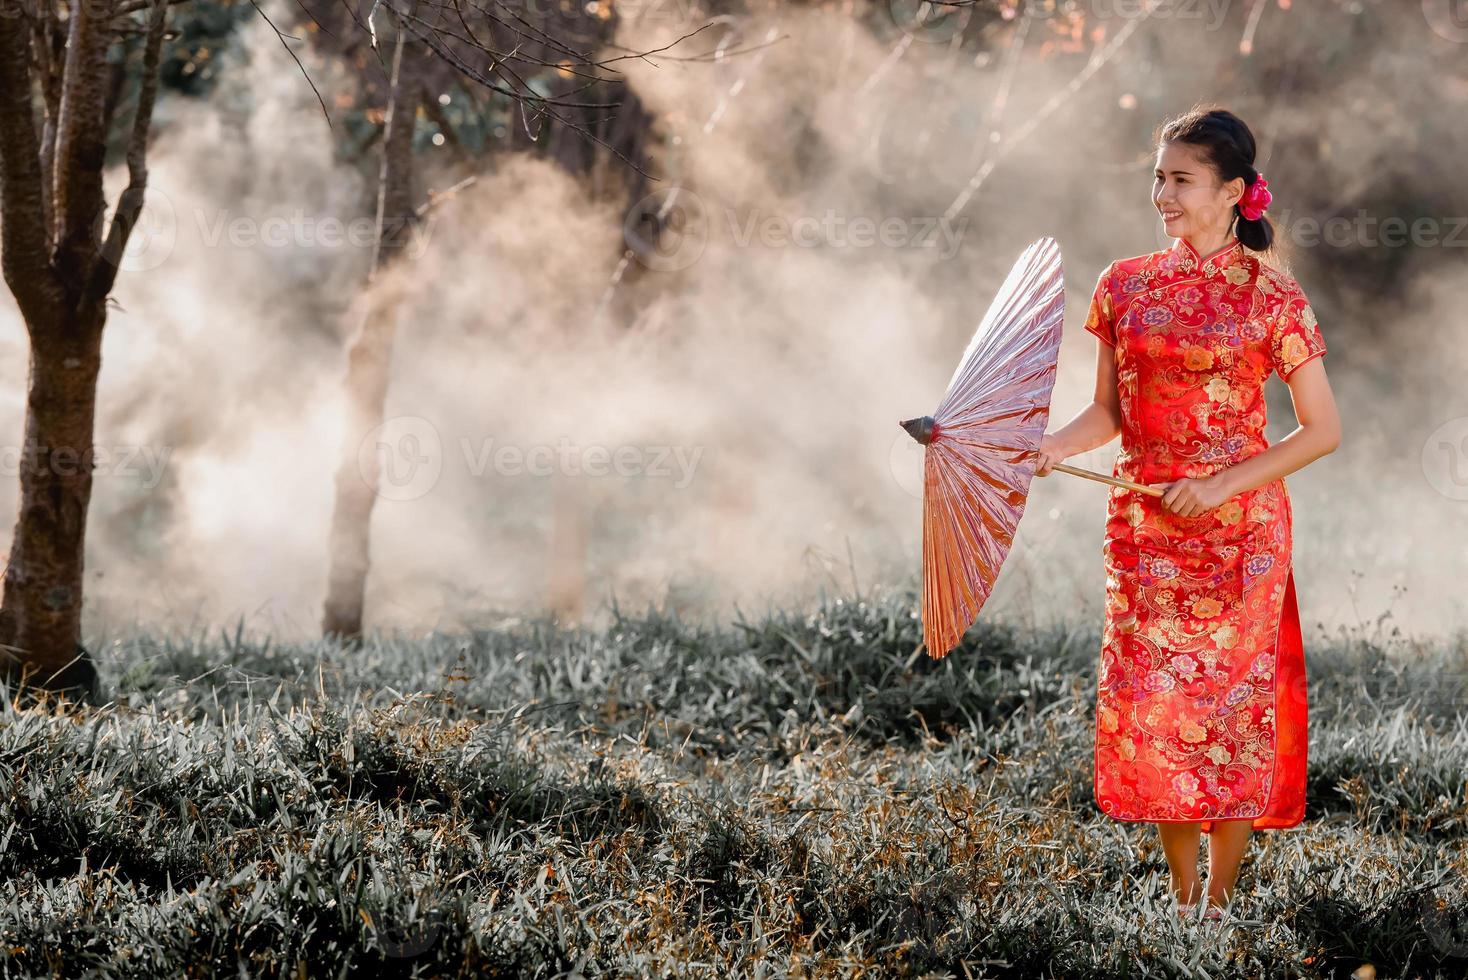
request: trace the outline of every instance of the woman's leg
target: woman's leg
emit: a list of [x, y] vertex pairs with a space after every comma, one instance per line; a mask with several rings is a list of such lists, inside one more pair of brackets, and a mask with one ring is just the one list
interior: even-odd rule
[[1208, 857], [1209, 870], [1208, 883], [1208, 898], [1210, 906], [1220, 907], [1229, 903], [1252, 830], [1253, 820], [1227, 820], [1216, 822], [1209, 836]]
[[1200, 897], [1201, 889], [1198, 872], [1198, 860], [1201, 837], [1201, 822], [1183, 823], [1159, 823], [1157, 825], [1170, 871], [1170, 886], [1178, 902], [1195, 903]]

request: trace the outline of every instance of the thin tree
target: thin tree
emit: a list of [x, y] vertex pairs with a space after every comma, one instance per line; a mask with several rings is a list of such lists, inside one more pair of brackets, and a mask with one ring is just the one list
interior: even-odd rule
[[[334, 482], [334, 504], [329, 540], [327, 592], [322, 615], [322, 634], [354, 643], [362, 635], [370, 560], [370, 523], [381, 480], [380, 461], [365, 440], [382, 424], [402, 280], [389, 274], [409, 239], [412, 222], [423, 208], [414, 206], [412, 139], [417, 107], [433, 105], [431, 91], [459, 82], [506, 102], [520, 114], [524, 131], [536, 140], [548, 133], [568, 134], [625, 162], [629, 172], [643, 178], [640, 128], [626, 124], [609, 127], [605, 110], [622, 107], [622, 101], [597, 101], [580, 97], [585, 90], [622, 85], [613, 63], [633, 57], [648, 57], [655, 52], [625, 54], [598, 61], [581, 47], [609, 42], [615, 22], [579, 13], [565, 14], [559, 4], [533, 15], [499, 2], [467, 8], [458, 2], [424, 7], [407, 0], [380, 0], [375, 4], [395, 33], [378, 191], [377, 230], [366, 307], [350, 342], [347, 356], [344, 439]], [[552, 156], [569, 170], [587, 167], [584, 155], [567, 153], [562, 139]], [[635, 104], [622, 118], [651, 122]], [[596, 28], [590, 35], [576, 32], [589, 23]]]
[[[20, 507], [6, 567], [0, 613], [0, 656], [7, 679], [24, 687], [49, 689], [88, 700], [96, 695], [96, 670], [80, 641], [86, 523], [93, 481], [95, 404], [108, 299], [125, 248], [141, 211], [148, 179], [146, 157], [167, 9], [167, 0], [150, 0], [146, 6], [121, 0], [77, 0], [62, 14], [51, 3], [30, 14], [19, 0], [0, 0], [0, 263], [24, 321], [30, 348], [24, 443], [20, 457]], [[128, 180], [108, 223], [102, 172], [117, 99], [108, 51], [142, 29], [140, 87], [126, 146]], [[133, 11], [143, 12], [145, 24], [133, 23]]]
[[[10, 684], [91, 701], [98, 695], [95, 663], [80, 643], [86, 524], [93, 482], [96, 396], [108, 299], [146, 193], [148, 144], [169, 7], [188, 0], [0, 0], [0, 265], [24, 320], [30, 346], [25, 432], [20, 471], [20, 504], [5, 570], [0, 613], [0, 673]], [[598, 133], [602, 123], [586, 115], [614, 109], [618, 102], [581, 101], [579, 91], [605, 80], [615, 70], [586, 56], [502, 0], [415, 4], [409, 0], [376, 2], [423, 55], [519, 105], [527, 129], [562, 125], [623, 156]], [[136, 78], [137, 96], [131, 124], [123, 135], [128, 181], [109, 217], [102, 178], [121, 90], [130, 77]], [[531, 85], [530, 72], [552, 66], [577, 82], [566, 92]], [[387, 220], [401, 205], [396, 188], [379, 206], [385, 223], [405, 232], [407, 223]], [[371, 353], [374, 340], [391, 340], [374, 328], [356, 355]], [[364, 22], [351, 15], [352, 27], [375, 38], [372, 15]], [[397, 138], [407, 141], [412, 129], [406, 122]], [[654, 53], [621, 54], [610, 62]]]
[[376, 454], [360, 460], [358, 449], [383, 417], [399, 301], [380, 285], [390, 262], [400, 255], [410, 236], [413, 216], [413, 136], [419, 99], [419, 54], [399, 28], [394, 45], [378, 185], [375, 241], [366, 294], [367, 308], [348, 347], [345, 386], [345, 439], [335, 480], [335, 496], [329, 543], [329, 570], [322, 629], [326, 635], [352, 639], [360, 635], [369, 565], [370, 519], [380, 480]]

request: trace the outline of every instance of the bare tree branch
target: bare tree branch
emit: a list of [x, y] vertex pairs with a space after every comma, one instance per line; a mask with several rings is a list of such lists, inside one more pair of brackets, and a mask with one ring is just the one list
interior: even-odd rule
[[[44, 179], [33, 113], [27, 34], [8, 26], [0, 34], [0, 215], [0, 263], [6, 280], [17, 299], [28, 323], [51, 312], [59, 298], [59, 289], [49, 265], [49, 234], [42, 197], [35, 193]], [[0, 15], [11, 25], [22, 15], [22, 0], [0, 0]]]
[[[616, 108], [620, 103], [591, 103], [569, 102], [536, 94], [525, 84], [526, 91], [522, 92], [509, 88], [469, 66], [459, 55], [443, 45], [431, 26], [425, 35], [413, 22], [422, 20], [410, 14], [405, 15], [394, 8], [400, 27], [420, 40], [436, 55], [457, 69], [466, 77], [489, 89], [511, 96], [524, 112], [532, 108], [543, 118], [548, 117], [604, 148], [646, 179], [655, 179], [617, 148], [576, 120], [559, 111], [563, 108]], [[496, 71], [510, 72], [499, 62], [495, 67]], [[511, 78], [519, 78], [512, 73]]]
[[[491, 0], [495, 5], [503, 10], [516, 21], [524, 26], [525, 30], [512, 29], [529, 39], [535, 40], [554, 50], [558, 50], [566, 54], [579, 63], [589, 65], [599, 65], [591, 60], [590, 56], [569, 46], [553, 35], [530, 23], [517, 11], [509, 7], [501, 0]], [[479, 9], [497, 23], [506, 23], [476, 5], [476, 9]]]
[[415, 218], [420, 219], [424, 217], [433, 210], [456, 197], [459, 192], [476, 183], [479, 175], [469, 175], [443, 191], [435, 191], [431, 189], [427, 192], [427, 200], [416, 208], [414, 214]]
[[663, 47], [643, 52], [637, 52], [626, 46], [608, 41], [606, 46], [613, 49], [632, 52], [628, 54], [606, 59], [597, 64], [604, 66], [623, 60], [642, 60], [655, 66], [657, 61], [653, 56], [661, 56], [661, 60], [684, 62], [710, 62], [722, 60], [737, 55], [754, 52], [788, 39], [790, 35], [785, 35], [746, 47], [727, 51], [713, 51], [691, 56], [676, 56], [662, 54], [682, 41], [693, 37], [714, 24], [710, 22]]
[[277, 38], [293, 59], [315, 94], [321, 107], [329, 128], [332, 127], [330, 116], [323, 98], [304, 67], [295, 53], [286, 42], [286, 38], [260, 7], [257, 0], [250, 0], [250, 3], [276, 34]]
[[107, 49], [111, 40], [112, 0], [73, 0], [56, 136], [53, 190], [55, 264], [59, 281], [70, 290], [84, 285], [96, 256], [95, 226], [104, 211], [103, 174], [107, 137], [103, 126]]
[[126, 156], [130, 181], [121, 194], [98, 262], [93, 267], [92, 275], [85, 294], [86, 299], [103, 299], [110, 291], [115, 281], [125, 247], [143, 206], [148, 176], [146, 162], [148, 139], [159, 81], [159, 65], [168, 7], [166, 0], [154, 0], [145, 43], [139, 94]]
[[42, 97], [41, 103], [42, 115], [41, 153], [42, 185], [40, 189], [47, 230], [54, 228], [52, 155], [55, 147], [55, 125], [59, 107], [61, 87], [61, 66], [65, 58], [64, 44], [56, 17], [55, 3], [46, 2], [40, 5], [37, 16], [32, 21], [32, 51], [34, 71]]
[[[507, 86], [467, 64], [462, 57], [443, 44], [441, 35], [455, 36], [412, 14], [393, 9], [403, 27], [426, 45], [441, 58], [456, 68], [467, 77], [486, 87], [524, 103], [540, 106], [556, 106], [564, 108], [591, 109], [616, 108], [620, 103], [601, 103], [568, 101], [558, 98], [539, 95], [516, 75], [509, 74], [525, 88], [523, 92]], [[492, 67], [496, 73], [511, 72], [501, 60]], [[429, 30], [426, 34], [415, 28], [413, 24], [421, 24]]]

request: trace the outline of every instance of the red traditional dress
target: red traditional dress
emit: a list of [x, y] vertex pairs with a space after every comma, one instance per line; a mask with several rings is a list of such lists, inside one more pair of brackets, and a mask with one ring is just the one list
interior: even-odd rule
[[[1103, 813], [1123, 822], [1201, 822], [1206, 833], [1217, 820], [1249, 819], [1257, 830], [1292, 827], [1303, 820], [1308, 739], [1305, 668], [1291, 561], [1292, 509], [1284, 480], [1274, 480], [1191, 519], [1169, 513], [1157, 497], [1118, 487], [1111, 490], [1103, 552], [1107, 593], [1095, 726], [1095, 798]], [[1264, 386], [1272, 370], [1285, 379], [1298, 365], [1327, 352], [1314, 313], [1297, 282], [1262, 262], [1235, 240], [1206, 258], [1181, 238], [1169, 249], [1112, 263], [1099, 277], [1084, 329], [1114, 348], [1123, 430], [1113, 475], [1146, 484], [1209, 476], [1267, 449]]]

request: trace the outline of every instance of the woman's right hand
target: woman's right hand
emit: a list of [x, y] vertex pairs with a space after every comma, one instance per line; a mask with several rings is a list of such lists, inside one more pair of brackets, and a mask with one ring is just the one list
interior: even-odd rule
[[1062, 461], [1069, 455], [1053, 433], [1046, 433], [1042, 437], [1038, 451], [1038, 464], [1035, 476], [1047, 476], [1051, 473], [1053, 465]]

